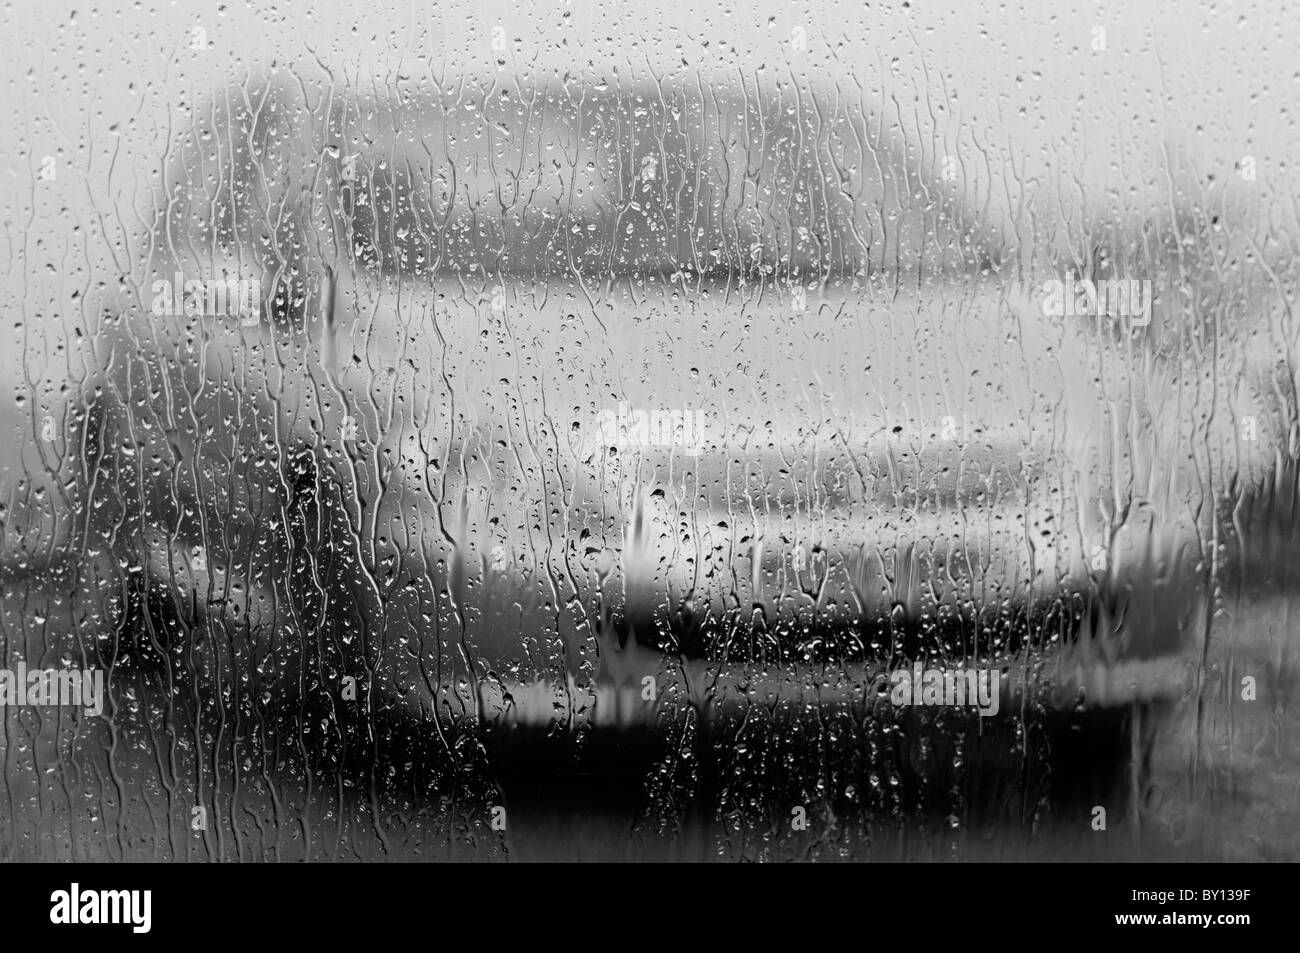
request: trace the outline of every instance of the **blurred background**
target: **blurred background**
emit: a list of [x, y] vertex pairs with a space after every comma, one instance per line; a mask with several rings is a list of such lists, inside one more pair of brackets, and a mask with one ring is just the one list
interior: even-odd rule
[[[782, 79], [875, 96], [913, 165], [941, 177], [945, 160], [956, 159], [962, 201], [1006, 253], [1005, 274], [1056, 246], [1067, 261], [1071, 236], [1090, 223], [1168, 221], [1223, 234], [1223, 287], [1246, 287], [1270, 303], [1216, 325], [1215, 345], [1269, 365], [1280, 393], [1295, 380], [1294, 256], [1300, 236], [1299, 15], [1288, 3], [1076, 4], [1058, 11], [1039, 3], [710, 4], [476, 0], [464, 3], [257, 3], [7, 4], [0, 83], [7, 134], [0, 143], [0, 260], [5, 290], [0, 355], [0, 632], [7, 659], [62, 644], [78, 626], [63, 564], [76, 558], [72, 443], [41, 438], [48, 421], [67, 434], [102, 372], [89, 344], [102, 330], [102, 315], [139, 269], [139, 243], [179, 136], [217, 89], [277, 70], [288, 81], [367, 91], [400, 81], [444, 83], [466, 76], [624, 84], [710, 82], [723, 87], [740, 76]], [[1287, 421], [1248, 481], [1226, 480], [1207, 496], [1240, 541], [1214, 600], [1204, 652], [1189, 694], [1148, 726], [1150, 775], [1140, 795], [1144, 822], [1121, 837], [1097, 838], [1086, 823], [1043, 831], [1033, 822], [963, 825], [946, 818], [882, 819], [880, 831], [848, 833], [832, 824], [797, 843], [776, 835], [665, 838], [659, 826], [640, 824], [632, 847], [621, 836], [625, 820], [565, 791], [515, 827], [507, 840], [472, 825], [429, 837], [417, 803], [387, 806], [406, 818], [390, 830], [375, 821], [382, 808], [339, 798], [317, 809], [312, 795], [260, 789], [198, 841], [177, 840], [181, 822], [158, 822], [148, 806], [173, 797], [131, 766], [169, 756], [164, 747], [99, 728], [6, 713], [0, 856], [21, 859], [582, 855], [574, 833], [598, 830], [586, 849], [600, 856], [986, 858], [1151, 857], [1273, 861], [1300, 856], [1300, 779], [1293, 604], [1294, 420]], [[1029, 220], [1060, 222], [1060, 230], [1022, 241]], [[649, 795], [666, 814], [673, 796], [666, 781]], [[1243, 699], [1242, 677], [1257, 679], [1258, 697]], [[605, 785], [597, 771], [583, 781], [590, 792]], [[515, 753], [514, 772], [534, 770]], [[1285, 418], [1294, 399], [1278, 397]]]

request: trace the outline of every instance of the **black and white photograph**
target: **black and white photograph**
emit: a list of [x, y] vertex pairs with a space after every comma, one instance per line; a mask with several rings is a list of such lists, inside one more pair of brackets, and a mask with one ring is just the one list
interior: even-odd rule
[[[968, 864], [1292, 863], [1300, 856], [1300, 554], [1300, 8], [1281, 2], [725, 2], [556, 0], [76, 2], [6, 5], [0, 61], [0, 283], [0, 861], [64, 867], [41, 922], [148, 926], [142, 898], [96, 893], [123, 864], [854, 863], [961, 866], [976, 880], [1036, 881]], [[1250, 875], [1132, 877], [1118, 869], [1096, 919], [1175, 915], [1234, 930]]]

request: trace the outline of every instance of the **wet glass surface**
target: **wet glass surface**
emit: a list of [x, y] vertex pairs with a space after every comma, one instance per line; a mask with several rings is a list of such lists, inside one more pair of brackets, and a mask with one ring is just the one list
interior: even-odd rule
[[770, 3], [687, 17], [667, 3], [622, 13], [564, 4], [375, 5], [339, 13], [302, 6], [25, 12], [6, 65], [4, 400], [0, 400], [0, 704], [0, 858], [61, 859], [1294, 859], [1297, 852], [1293, 525], [1300, 432], [1296, 395], [1295, 14], [1207, 7], [1181, 14], [1081, 8], [1059, 16], [978, 4], [884, 10]]

